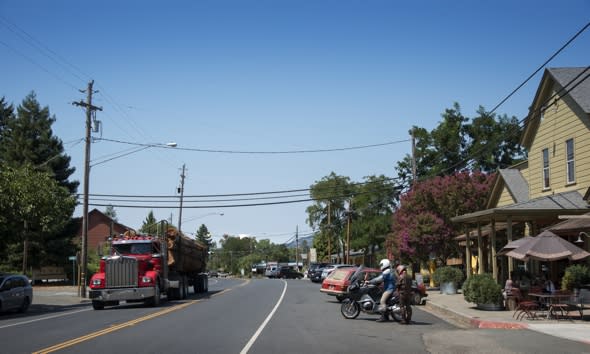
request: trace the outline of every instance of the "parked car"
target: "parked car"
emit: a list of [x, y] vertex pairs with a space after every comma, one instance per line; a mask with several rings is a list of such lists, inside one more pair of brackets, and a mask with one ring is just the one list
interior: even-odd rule
[[328, 266], [331, 264], [329, 263], [313, 263], [308, 270], [308, 278], [313, 282], [322, 282], [321, 275], [324, 267]]
[[[341, 268], [334, 270], [327, 278], [323, 280], [320, 291], [331, 296], [336, 296], [337, 301], [342, 301], [346, 296], [352, 275], [357, 271], [358, 267], [341, 267]], [[364, 278], [365, 281], [369, 280], [380, 275], [381, 273], [380, 269], [370, 268], [363, 268]]]
[[322, 281], [328, 277], [334, 270], [341, 268], [354, 267], [353, 265], [343, 264], [333, 264], [323, 268], [321, 276], [321, 281]]
[[299, 279], [303, 278], [303, 274], [289, 267], [281, 267], [278, 272], [277, 274], [277, 278], [288, 279]]
[[33, 300], [33, 291], [30, 280], [24, 275], [10, 274], [0, 273], [0, 312], [4, 312], [12, 310], [16, 310], [19, 312], [26, 312]]
[[216, 271], [210, 271], [208, 275], [210, 277], [218, 277], [218, 272]]
[[412, 285], [413, 295], [412, 300], [412, 304], [415, 305], [421, 305], [423, 304], [425, 299], [428, 295], [426, 289], [426, 285], [423, 283], [418, 284], [415, 279], [414, 281], [413, 279]]

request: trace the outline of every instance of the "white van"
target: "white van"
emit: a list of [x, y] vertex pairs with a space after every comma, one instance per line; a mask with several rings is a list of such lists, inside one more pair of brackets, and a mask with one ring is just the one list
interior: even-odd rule
[[276, 262], [268, 262], [266, 266], [265, 275], [265, 276], [269, 278], [273, 278], [277, 276], [278, 272], [278, 263]]

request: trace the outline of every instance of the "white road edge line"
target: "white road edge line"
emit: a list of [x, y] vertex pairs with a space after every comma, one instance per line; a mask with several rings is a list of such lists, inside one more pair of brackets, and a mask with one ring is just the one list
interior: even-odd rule
[[31, 323], [42, 321], [51, 319], [70, 315], [81, 312], [88, 311], [91, 309], [89, 308], [85, 308], [85, 309], [67, 312], [35, 319], [26, 321], [19, 322], [7, 325], [1, 326], [0, 325], [0, 329], [1, 329], [18, 326]]
[[283, 291], [278, 301], [270, 313], [244, 347], [240, 352], [240, 354], [246, 354], [257, 339], [260, 334], [272, 317], [278, 308], [282, 301], [285, 295], [287, 287], [287, 282], [283, 279], [284, 285]]

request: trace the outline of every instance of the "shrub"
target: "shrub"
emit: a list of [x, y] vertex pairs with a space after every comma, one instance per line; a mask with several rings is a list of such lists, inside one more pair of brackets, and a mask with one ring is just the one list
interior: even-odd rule
[[502, 304], [503, 302], [502, 287], [494, 280], [490, 274], [475, 274], [468, 278], [463, 285], [462, 291], [466, 301], [478, 304]]
[[572, 290], [575, 288], [580, 288], [582, 285], [590, 283], [590, 269], [585, 265], [577, 264], [579, 265], [573, 265], [566, 268], [561, 284], [561, 288], [564, 290]]
[[436, 284], [450, 283], [454, 283], [456, 284], [463, 280], [464, 276], [462, 271], [458, 268], [450, 266], [444, 266], [436, 269], [433, 275], [433, 279]]

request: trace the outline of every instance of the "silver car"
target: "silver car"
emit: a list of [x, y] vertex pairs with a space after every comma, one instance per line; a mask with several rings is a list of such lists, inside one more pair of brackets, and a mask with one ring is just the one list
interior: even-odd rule
[[26, 276], [22, 275], [0, 273], [0, 312], [4, 312], [12, 310], [16, 310], [19, 312], [26, 312], [33, 300], [33, 290], [29, 280]]

